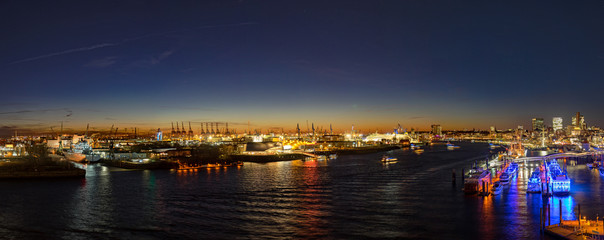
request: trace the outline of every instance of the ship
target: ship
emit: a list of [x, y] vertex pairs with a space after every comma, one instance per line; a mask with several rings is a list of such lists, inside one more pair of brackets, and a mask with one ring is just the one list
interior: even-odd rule
[[446, 143], [447, 149], [448, 150], [453, 150], [458, 149], [461, 147], [452, 144], [449, 142]]
[[552, 193], [560, 195], [566, 195], [570, 193], [570, 179], [565, 171], [562, 170], [555, 159], [547, 164], [549, 182], [551, 183]]
[[66, 150], [63, 153], [66, 159], [71, 161], [80, 163], [86, 161], [91, 162], [95, 162], [100, 160], [100, 155], [92, 153], [92, 149], [90, 145], [85, 141], [80, 141], [73, 146], [72, 149]]
[[82, 153], [75, 152], [72, 150], [66, 150], [68, 151], [64, 151], [63, 154], [67, 160], [76, 162], [81, 163], [79, 162], [84, 162], [86, 159], [86, 155]]
[[531, 176], [527, 184], [527, 193], [540, 193], [541, 191], [541, 181], [540, 172], [538, 168], [531, 174]]

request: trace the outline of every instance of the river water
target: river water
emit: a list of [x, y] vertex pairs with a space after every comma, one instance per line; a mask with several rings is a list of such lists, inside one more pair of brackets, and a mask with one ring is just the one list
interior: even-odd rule
[[[544, 201], [539, 194], [526, 194], [526, 182], [532, 169], [524, 168], [501, 195], [488, 197], [463, 195], [460, 173], [461, 168], [468, 169], [473, 162], [484, 160], [489, 153], [488, 144], [460, 143], [461, 149], [447, 151], [445, 145], [434, 145], [419, 155], [409, 150], [398, 150], [387, 152], [389, 156], [398, 158], [397, 162], [385, 164], [380, 161], [383, 153], [343, 156], [333, 160], [313, 161], [289, 161], [260, 164], [248, 162], [239, 167], [205, 169], [194, 171], [147, 170], [125, 170], [98, 165], [89, 165], [85, 179], [19, 180], [0, 181], [0, 236], [12, 239], [92, 239], [171, 239], [175, 238], [248, 239], [319, 238], [356, 239], [361, 238], [394, 239], [549, 239], [539, 234], [539, 209]], [[604, 213], [602, 202], [603, 185], [597, 170], [590, 170], [583, 165], [567, 166], [572, 181], [572, 194], [566, 197], [552, 199], [552, 224], [558, 220], [558, 199], [563, 201], [563, 218], [574, 219], [577, 204], [581, 204], [583, 214], [595, 218], [598, 213]], [[451, 169], [457, 170], [457, 183], [452, 184]]]

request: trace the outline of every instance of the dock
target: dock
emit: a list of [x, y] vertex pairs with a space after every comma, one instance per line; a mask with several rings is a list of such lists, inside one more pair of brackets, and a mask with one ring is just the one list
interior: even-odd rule
[[576, 240], [591, 239], [604, 239], [604, 222], [601, 220], [592, 220], [582, 219], [580, 220], [563, 220], [561, 224], [557, 224], [546, 226], [545, 231], [546, 234], [557, 237], [563, 239]]

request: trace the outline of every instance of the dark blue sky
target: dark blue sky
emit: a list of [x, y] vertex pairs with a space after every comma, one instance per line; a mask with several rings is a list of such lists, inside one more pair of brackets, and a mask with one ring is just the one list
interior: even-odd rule
[[447, 129], [529, 126], [531, 117], [543, 117], [550, 126], [552, 116], [562, 116], [565, 126], [576, 111], [581, 111], [589, 125], [604, 125], [601, 93], [604, 86], [604, 2], [600, 1], [463, 1], [177, 1], [1, 1], [0, 6], [0, 25], [3, 32], [0, 47], [0, 75], [4, 90], [0, 98], [0, 121], [5, 129], [20, 128], [48, 129], [63, 120], [71, 128], [82, 128], [88, 123], [97, 128], [108, 128], [113, 124], [124, 127], [138, 126], [144, 129], [169, 126], [171, 121], [228, 121], [243, 130], [248, 121], [257, 128], [282, 127], [289, 129], [308, 120], [326, 128], [333, 122], [335, 129], [349, 129], [351, 124], [366, 129], [390, 129], [399, 123], [405, 127], [426, 128], [437, 122]]

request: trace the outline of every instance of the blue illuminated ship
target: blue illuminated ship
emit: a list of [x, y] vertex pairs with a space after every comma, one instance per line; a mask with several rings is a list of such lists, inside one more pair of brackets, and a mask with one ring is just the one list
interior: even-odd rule
[[529, 179], [527, 186], [527, 193], [540, 193], [541, 191], [541, 180], [540, 173], [539, 169], [536, 169], [531, 175], [531, 176]]
[[509, 184], [509, 182], [511, 178], [512, 174], [511, 176], [507, 171], [505, 171], [500, 175], [499, 180], [500, 178], [500, 184], [505, 185]]
[[570, 193], [570, 179], [565, 171], [562, 170], [556, 160], [554, 159], [547, 164], [548, 172], [548, 178], [551, 184], [552, 192], [554, 194], [564, 195]]
[[503, 189], [503, 185], [498, 181], [493, 183], [493, 195], [497, 195], [502, 193]]

